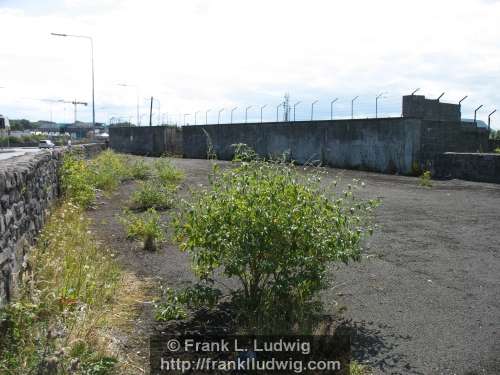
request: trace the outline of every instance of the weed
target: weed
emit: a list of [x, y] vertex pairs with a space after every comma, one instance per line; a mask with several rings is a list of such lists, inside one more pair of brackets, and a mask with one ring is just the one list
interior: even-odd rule
[[173, 320], [184, 319], [187, 317], [187, 313], [182, 304], [178, 296], [173, 289], [161, 287], [161, 299], [154, 303], [155, 315], [155, 319], [158, 321], [168, 321]]
[[216, 306], [222, 294], [221, 291], [210, 286], [205, 283], [199, 283], [192, 286], [188, 287], [179, 292], [178, 297], [179, 301], [185, 305], [190, 309], [199, 309], [203, 307], [208, 308], [212, 308]]
[[146, 180], [150, 178], [152, 173], [150, 166], [142, 159], [135, 159], [135, 158], [128, 162], [129, 173], [132, 178], [136, 180]]
[[[105, 326], [104, 316], [115, 294], [121, 275], [118, 267], [110, 253], [101, 247], [92, 237], [89, 228], [89, 221], [85, 219], [80, 208], [70, 203], [65, 203], [52, 214], [41, 234], [36, 248], [31, 251], [28, 263], [32, 273], [25, 276], [25, 283], [21, 285], [19, 299], [1, 311], [1, 319], [5, 328], [0, 339], [0, 373], [16, 374], [40, 373], [45, 370], [54, 369], [62, 373], [77, 363], [81, 371], [94, 360], [106, 358], [105, 350], [98, 333], [99, 327]], [[88, 374], [107, 374], [111, 368], [110, 359], [99, 363], [100, 372], [93, 371], [82, 372]], [[85, 338], [88, 353], [75, 361], [74, 355], [83, 352], [77, 349], [79, 338]]]
[[102, 151], [95, 159], [89, 161], [89, 167], [92, 172], [93, 177], [92, 182], [96, 188], [109, 192], [115, 190], [122, 181], [130, 176], [130, 172], [126, 164], [124, 156], [118, 154], [110, 150]]
[[315, 175], [302, 176], [289, 164], [247, 159], [251, 155], [246, 148], [239, 148], [245, 151], [244, 155], [236, 155], [235, 160], [243, 160], [239, 167], [221, 172], [215, 171], [210, 181], [211, 189], [196, 193], [192, 203], [186, 203], [175, 222], [176, 236], [182, 250], [189, 252], [192, 256], [194, 270], [201, 279], [210, 278], [218, 269], [226, 276], [238, 279], [242, 288], [233, 296], [242, 308], [248, 324], [268, 332], [283, 323], [289, 328], [319, 308], [318, 292], [328, 286], [327, 267], [331, 262], [340, 261], [359, 260], [361, 252], [361, 239], [372, 230], [369, 223], [372, 210], [378, 203], [374, 201], [363, 202], [355, 199], [352, 186], [340, 196], [322, 187], [320, 177]]
[[83, 159], [72, 153], [68, 153], [64, 157], [60, 172], [61, 188], [66, 197], [76, 204], [84, 208], [87, 208], [91, 206], [95, 200], [96, 194], [95, 187], [91, 182], [93, 177], [86, 160]]
[[165, 185], [169, 185], [177, 183], [183, 180], [184, 175], [181, 171], [174, 167], [168, 159], [163, 158], [159, 158], [154, 164], [155, 169], [157, 177], [161, 183]]
[[432, 186], [431, 179], [431, 172], [427, 170], [428, 171], [424, 171], [424, 172], [420, 177], [420, 185], [426, 187], [430, 187]]
[[173, 206], [175, 194], [175, 187], [171, 185], [165, 185], [156, 180], [151, 180], [149, 181], [141, 182], [138, 189], [133, 192], [131, 198], [131, 206], [133, 209], [146, 210], [144, 209], [154, 208], [159, 210], [171, 208]]
[[142, 215], [133, 214], [127, 211], [124, 214], [120, 219], [126, 230], [127, 236], [130, 239], [139, 239], [143, 241], [144, 246], [144, 250], [155, 251], [158, 243], [164, 241], [165, 237], [164, 232], [165, 228], [161, 221], [161, 217], [154, 208], [150, 208]]
[[500, 154], [500, 147], [498, 147], [493, 151], [496, 153]]

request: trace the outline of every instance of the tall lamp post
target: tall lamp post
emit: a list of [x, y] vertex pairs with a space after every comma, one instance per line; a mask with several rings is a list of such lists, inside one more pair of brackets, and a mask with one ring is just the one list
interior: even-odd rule
[[196, 111], [194, 114], [194, 125], [197, 125], [197, 114], [201, 112], [200, 111]]
[[498, 110], [494, 109], [488, 116], [488, 130], [490, 130], [491, 126], [490, 128], [491, 120], [491, 116]]
[[55, 36], [64, 37], [83, 38], [88, 40], [90, 41], [91, 49], [91, 55], [92, 77], [92, 117], [93, 125], [95, 128], [95, 103], [94, 76], [94, 60], [93, 45], [93, 41], [92, 37], [88, 36], [80, 35], [74, 35], [59, 33], [51, 33], [51, 35]]
[[482, 105], [481, 105], [475, 109], [474, 114], [474, 124], [477, 125], [476, 120], [478, 110], [482, 108], [484, 106]]
[[248, 110], [252, 108], [254, 106], [252, 105], [248, 106], [247, 106], [245, 110], [245, 123], [247, 123], [248, 119]]
[[266, 104], [260, 107], [260, 121], [262, 124], [263, 120], [263, 109], [267, 107], [267, 104]]
[[378, 100], [381, 98], [383, 98], [383, 95], [386, 93], [384, 92], [381, 93], [377, 96], [375, 100], [376, 108], [375, 107], [376, 111], [376, 118], [378, 118]]
[[295, 123], [296, 119], [296, 107], [302, 102], [300, 101], [296, 102], [293, 106], [293, 120]]
[[239, 107], [235, 107], [231, 109], [230, 116], [230, 122], [232, 125], [233, 121], [233, 112]]
[[210, 109], [209, 109], [205, 111], [205, 120], [207, 126], [208, 123], [208, 113], [212, 110]]
[[220, 124], [221, 113], [226, 109], [223, 108], [219, 110], [218, 113], [218, 124]]
[[313, 121], [314, 111], [314, 105], [320, 100], [316, 100], [312, 102], [311, 107], [311, 121]]
[[351, 101], [351, 119], [355, 118], [354, 117], [354, 109], [353, 111], [354, 105], [354, 101], [358, 99], [360, 97], [358, 96], [354, 97]]
[[333, 104], [338, 101], [338, 98], [336, 98], [330, 102], [331, 116], [330, 115], [332, 121], [333, 119]]
[[135, 88], [136, 92], [136, 112], [137, 122], [137, 126], [140, 126], [140, 122], [139, 105], [139, 100], [140, 102], [139, 95], [139, 91], [137, 86], [124, 83], [119, 83], [118, 86], [125, 87], [130, 87]]

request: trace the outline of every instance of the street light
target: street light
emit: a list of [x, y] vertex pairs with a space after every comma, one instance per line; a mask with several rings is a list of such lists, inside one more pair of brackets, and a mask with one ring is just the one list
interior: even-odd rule
[[223, 108], [219, 110], [218, 115], [218, 124], [220, 124], [221, 113], [226, 109]]
[[354, 117], [354, 110], [353, 112], [354, 101], [358, 99], [360, 97], [358, 96], [354, 97], [351, 101], [351, 119], [355, 118]]
[[474, 124], [477, 125], [476, 122], [476, 118], [478, 110], [484, 106], [482, 105], [481, 105], [475, 109], [474, 116]]
[[184, 114], [184, 127], [186, 124], [186, 117], [191, 115], [189, 113], [185, 113], [187, 114]]
[[490, 128], [491, 116], [497, 111], [496, 109], [492, 111], [488, 116], [488, 130], [490, 130]]
[[336, 98], [330, 102], [331, 116], [331, 120], [333, 120], [333, 105], [337, 100], [338, 102], [338, 98]]
[[262, 124], [263, 120], [263, 109], [267, 107], [267, 104], [266, 104], [260, 107], [260, 121]]
[[232, 125], [233, 121], [233, 112], [239, 107], [235, 107], [231, 109], [230, 116], [230, 122]]
[[276, 108], [276, 122], [279, 122], [279, 108], [285, 103], [280, 103]]
[[205, 115], [206, 125], [208, 124], [208, 113], [212, 110], [210, 109], [209, 109], [205, 111]]
[[376, 100], [376, 118], [378, 118], [378, 100], [383, 97], [383, 95], [386, 93], [384, 92], [381, 93], [377, 96], [375, 102]]
[[245, 123], [247, 123], [248, 115], [248, 110], [252, 108], [254, 106], [252, 105], [248, 106], [247, 106], [245, 110]]
[[314, 100], [316, 101], [312, 102], [311, 107], [311, 121], [313, 121], [314, 109], [314, 105], [320, 100]]
[[64, 37], [83, 38], [89, 40], [91, 45], [91, 55], [92, 77], [92, 103], [93, 125], [95, 128], [95, 100], [94, 91], [95, 93], [94, 86], [94, 60], [93, 45], [93, 41], [92, 37], [88, 36], [80, 35], [74, 35], [58, 33], [51, 33], [51, 35], [55, 36]]
[[296, 119], [296, 107], [302, 102], [300, 101], [296, 102], [293, 106], [293, 120], [295, 123]]
[[196, 111], [194, 114], [194, 125], [197, 125], [197, 114], [201, 111]]
[[130, 87], [135, 88], [136, 92], [136, 110], [137, 122], [137, 126], [140, 126], [139, 119], [140, 119], [139, 110], [139, 91], [137, 86], [123, 83], [119, 83], [118, 86], [125, 87]]

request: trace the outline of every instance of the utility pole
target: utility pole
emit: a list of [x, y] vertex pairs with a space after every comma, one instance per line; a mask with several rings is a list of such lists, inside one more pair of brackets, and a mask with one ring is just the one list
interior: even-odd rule
[[151, 96], [150, 103], [150, 114], [149, 125], [151, 128], [152, 124], [152, 117], [153, 101], [153, 96]]

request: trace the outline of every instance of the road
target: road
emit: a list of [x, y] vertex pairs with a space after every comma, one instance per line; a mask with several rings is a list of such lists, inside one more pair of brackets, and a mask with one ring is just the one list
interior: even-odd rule
[[35, 153], [40, 151], [40, 149], [39, 148], [31, 147], [27, 147], [25, 148], [0, 148], [0, 161], [3, 160], [9, 159], [13, 157], [21, 156], [27, 153]]

